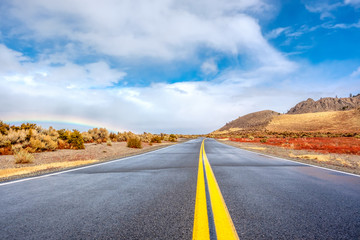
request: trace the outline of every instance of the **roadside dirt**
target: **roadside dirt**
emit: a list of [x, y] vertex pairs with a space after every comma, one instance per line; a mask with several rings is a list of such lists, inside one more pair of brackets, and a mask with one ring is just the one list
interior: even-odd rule
[[275, 146], [265, 144], [249, 142], [236, 142], [225, 139], [218, 139], [218, 141], [226, 144], [246, 150], [273, 156], [291, 160], [304, 163], [332, 169], [360, 175], [360, 156], [351, 154], [324, 153], [317, 151], [304, 150], [290, 149], [285, 147]]
[[69, 150], [71, 149], [58, 150], [50, 152], [33, 153], [35, 159], [32, 163], [24, 164], [15, 164], [14, 155], [0, 155], [0, 182], [39, 175], [47, 173], [59, 171], [72, 168], [77, 166], [93, 164], [140, 154], [176, 144], [177, 143], [169, 142], [158, 143], [151, 145], [144, 143], [142, 149], [129, 148], [126, 146], [127, 142], [113, 142], [111, 147], [105, 143], [101, 144], [90, 143], [85, 145], [85, 149], [81, 150]]

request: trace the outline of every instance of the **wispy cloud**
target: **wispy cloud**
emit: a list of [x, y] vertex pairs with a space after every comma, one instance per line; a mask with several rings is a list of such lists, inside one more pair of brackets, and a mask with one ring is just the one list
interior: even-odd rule
[[306, 4], [305, 6], [308, 11], [315, 13], [320, 13], [320, 18], [322, 19], [331, 18], [335, 18], [335, 16], [331, 12], [338, 8], [344, 6], [344, 3], [340, 2], [339, 2], [332, 4], [326, 2], [320, 1], [319, 2], [315, 2], [315, 4], [309, 5], [311, 4]]
[[360, 76], [360, 65], [356, 70], [352, 72], [350, 76], [352, 77], [356, 77]]

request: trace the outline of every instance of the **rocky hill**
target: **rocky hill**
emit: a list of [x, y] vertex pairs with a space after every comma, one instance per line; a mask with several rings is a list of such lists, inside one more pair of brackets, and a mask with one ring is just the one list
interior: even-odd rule
[[265, 128], [273, 118], [275, 116], [281, 114], [274, 111], [268, 110], [263, 110], [265, 111], [254, 112], [238, 118], [228, 123], [217, 131], [238, 130], [264, 130]]
[[297, 105], [290, 109], [287, 114], [281, 114], [270, 110], [266, 110], [248, 114], [231, 121], [221, 128], [213, 132], [213, 134], [233, 134], [246, 131], [265, 131], [265, 130], [278, 132], [291, 131], [334, 132], [358, 132], [360, 128], [360, 94], [347, 98], [321, 98], [320, 100], [316, 101], [310, 98], [297, 104]]
[[354, 109], [358, 107], [360, 107], [360, 95], [355, 96], [347, 98], [330, 98], [332, 97], [324, 98], [319, 99], [321, 100], [315, 101], [310, 98], [305, 101], [300, 102], [288, 111], [287, 114], [294, 114], [311, 113], [320, 112], [337, 111], [341, 111]]

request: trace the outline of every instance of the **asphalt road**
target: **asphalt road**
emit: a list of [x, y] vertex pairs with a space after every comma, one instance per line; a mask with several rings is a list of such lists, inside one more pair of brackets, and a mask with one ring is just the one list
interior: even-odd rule
[[[191, 141], [141, 155], [60, 174], [7, 184], [0, 184], [0, 239], [192, 239], [200, 145], [201, 139]], [[235, 227], [240, 239], [360, 239], [360, 177], [322, 169], [245, 151], [207, 139], [205, 143], [205, 150]]]

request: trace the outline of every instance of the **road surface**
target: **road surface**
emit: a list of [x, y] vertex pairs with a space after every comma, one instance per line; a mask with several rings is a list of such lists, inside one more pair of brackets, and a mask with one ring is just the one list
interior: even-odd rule
[[[226, 225], [226, 221], [218, 220], [217, 208], [221, 212], [221, 201], [215, 201], [216, 185], [220, 190], [226, 211], [236, 234], [240, 239], [360, 239], [360, 177], [314, 167], [246, 151], [222, 144], [212, 139], [205, 139], [203, 156], [199, 158], [201, 152], [202, 138], [186, 142], [149, 153], [63, 173], [22, 181], [0, 184], [0, 239], [191, 239], [197, 234], [206, 234], [213, 238], [221, 239], [221, 225]], [[208, 229], [196, 230], [196, 226], [205, 225], [201, 218], [208, 219]], [[194, 217], [196, 204], [198, 209], [204, 209]], [[211, 177], [211, 171], [216, 179], [217, 185]], [[205, 154], [209, 163], [209, 167], [204, 159]], [[200, 171], [198, 165], [204, 167]]]

